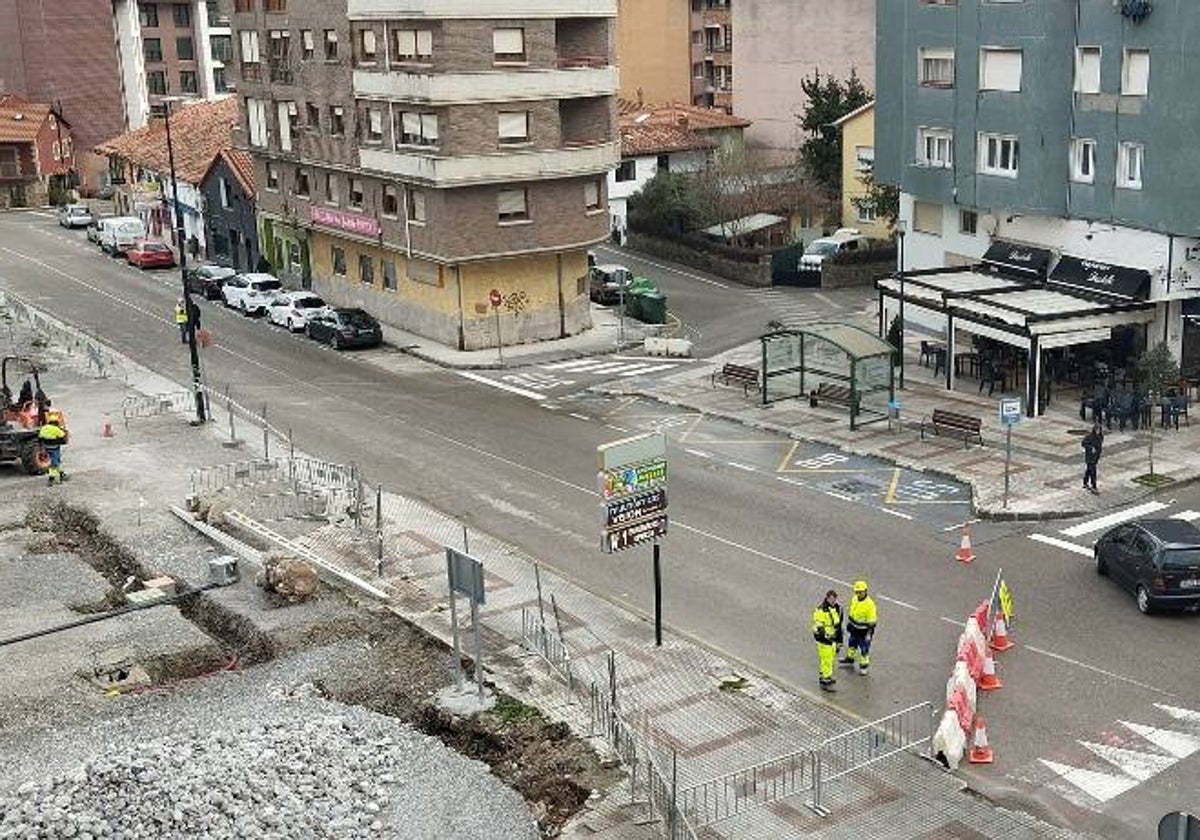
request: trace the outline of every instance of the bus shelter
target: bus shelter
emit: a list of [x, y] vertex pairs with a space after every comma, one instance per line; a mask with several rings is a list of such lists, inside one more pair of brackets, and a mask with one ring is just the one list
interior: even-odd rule
[[861, 425], [887, 419], [889, 407], [894, 397], [894, 347], [868, 330], [850, 324], [818, 323], [769, 333], [761, 338], [763, 380], [762, 397], [764, 406], [786, 399], [808, 398], [814, 404], [836, 404], [848, 408], [851, 430]]

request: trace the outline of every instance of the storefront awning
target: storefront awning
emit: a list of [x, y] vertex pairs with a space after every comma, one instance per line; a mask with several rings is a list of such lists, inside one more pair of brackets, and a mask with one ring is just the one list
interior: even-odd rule
[[988, 249], [982, 257], [982, 262], [1003, 272], [1026, 279], [1044, 279], [1051, 259], [1051, 251], [1025, 245], [997, 240]]
[[1134, 301], [1148, 300], [1152, 278], [1147, 270], [1120, 266], [1069, 256], [1063, 256], [1050, 276], [1048, 283], [1051, 287], [1102, 295], [1106, 297]]
[[1181, 313], [1183, 318], [1200, 327], [1200, 298], [1189, 298], [1183, 300], [1181, 304]]

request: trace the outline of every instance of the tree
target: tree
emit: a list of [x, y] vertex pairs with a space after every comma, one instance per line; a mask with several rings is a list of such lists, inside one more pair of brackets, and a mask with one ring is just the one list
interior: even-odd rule
[[860, 176], [860, 180], [868, 190], [863, 197], [850, 199], [852, 204], [858, 211], [873, 210], [877, 219], [883, 219], [887, 223], [889, 230], [894, 231], [899, 217], [899, 196], [900, 192], [898, 187], [878, 182], [870, 172]]
[[[1152, 405], [1166, 394], [1169, 389], [1177, 385], [1180, 379], [1180, 369], [1165, 343], [1160, 343], [1140, 354], [1135, 366], [1136, 386], [1139, 395]], [[1149, 474], [1154, 476], [1154, 446], [1153, 421], [1149, 426]]]
[[660, 170], [640, 192], [630, 197], [628, 204], [628, 222], [631, 229], [654, 235], [678, 236], [695, 228], [704, 218], [703, 210], [706, 202], [702, 197], [695, 179], [685, 174]]
[[833, 123], [842, 117], [872, 100], [872, 95], [865, 87], [853, 69], [844, 83], [832, 76], [822, 76], [818, 69], [812, 77], [801, 80], [801, 88], [807, 99], [803, 113], [796, 116], [807, 138], [800, 147], [801, 162], [809, 174], [831, 200], [837, 200], [841, 193], [841, 146], [839, 134]]

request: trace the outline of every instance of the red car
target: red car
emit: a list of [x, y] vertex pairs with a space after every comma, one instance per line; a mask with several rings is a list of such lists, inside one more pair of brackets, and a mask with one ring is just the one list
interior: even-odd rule
[[170, 268], [176, 265], [173, 253], [169, 247], [162, 243], [144, 240], [140, 240], [126, 250], [126, 257], [129, 264], [143, 269], [161, 267]]

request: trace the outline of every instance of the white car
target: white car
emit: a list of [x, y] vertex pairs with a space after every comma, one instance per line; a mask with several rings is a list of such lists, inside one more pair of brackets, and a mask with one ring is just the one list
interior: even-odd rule
[[267, 309], [267, 316], [270, 323], [287, 327], [290, 332], [305, 331], [309, 316], [328, 307], [326, 302], [314, 293], [306, 291], [298, 291], [275, 295]]
[[94, 220], [90, 210], [86, 204], [68, 204], [59, 208], [57, 215], [60, 226], [67, 228], [88, 227]]
[[282, 289], [282, 283], [271, 275], [263, 273], [249, 273], [236, 275], [227, 279], [222, 288], [222, 296], [226, 306], [239, 309], [244, 315], [253, 315], [265, 313], [269, 304]]

